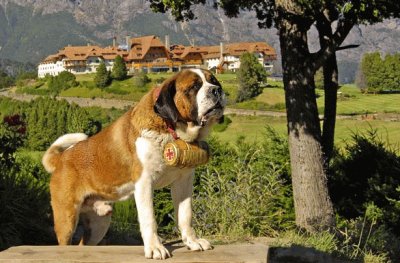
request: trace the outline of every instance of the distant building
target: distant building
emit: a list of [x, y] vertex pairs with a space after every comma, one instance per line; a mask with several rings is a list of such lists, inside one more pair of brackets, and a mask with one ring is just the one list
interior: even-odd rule
[[86, 46], [67, 46], [60, 50], [57, 54], [51, 55], [44, 59], [38, 66], [38, 77], [44, 77], [47, 75], [57, 76], [61, 71], [68, 71], [74, 74], [86, 74], [95, 72], [101, 61], [104, 62], [108, 70], [111, 70], [114, 62], [114, 60], [117, 55], [124, 56], [126, 55], [126, 51], [113, 47], [102, 48], [98, 46], [93, 46], [90, 45]]
[[277, 56], [274, 48], [263, 42], [241, 42], [237, 43], [233, 43], [225, 44], [222, 43], [218, 46], [207, 46], [202, 49], [206, 51], [206, 54], [203, 56], [205, 65], [209, 70], [223, 70], [235, 71], [239, 69], [240, 65], [240, 57], [243, 53], [247, 52], [252, 53], [256, 56], [261, 65], [268, 71], [272, 71], [273, 66], [272, 62], [276, 60]]
[[108, 70], [111, 70], [116, 56], [120, 55], [126, 63], [128, 69], [131, 73], [137, 71], [151, 72], [170, 71], [177, 71], [183, 68], [205, 68], [219, 72], [227, 70], [230, 71], [236, 71], [240, 66], [240, 57], [243, 53], [248, 52], [255, 54], [260, 62], [266, 70], [272, 71], [272, 63], [276, 58], [276, 52], [272, 47], [263, 42], [245, 42], [225, 44], [221, 44], [218, 46], [196, 46], [170, 45], [168, 36], [164, 43], [155, 35], [133, 38], [127, 37], [126, 44], [116, 47], [114, 41], [113, 46], [102, 48], [103, 47], [89, 45], [85, 46], [67, 46], [60, 50], [57, 54], [51, 55], [44, 59], [38, 66], [38, 75], [40, 78], [49, 75], [55, 76], [64, 71], [68, 71], [74, 74], [83, 74], [96, 72], [96, 70], [101, 61], [105, 63]]

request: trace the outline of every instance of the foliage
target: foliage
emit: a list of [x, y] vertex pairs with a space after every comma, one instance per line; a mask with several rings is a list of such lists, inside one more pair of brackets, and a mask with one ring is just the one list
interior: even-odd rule
[[97, 88], [104, 88], [108, 86], [111, 82], [111, 75], [109, 71], [108, 71], [104, 62], [102, 60], [97, 68], [96, 73], [94, 78], [94, 82]]
[[17, 76], [16, 79], [17, 80], [36, 79], [37, 77], [37, 72], [35, 71], [20, 71]]
[[371, 129], [366, 133], [357, 133], [353, 135], [353, 143], [347, 144], [343, 153], [338, 153], [332, 166], [332, 174], [329, 181], [332, 200], [338, 213], [342, 216], [349, 219], [363, 215], [365, 207], [371, 202], [380, 209], [384, 215], [381, 221], [382, 223], [395, 231], [399, 236], [400, 232], [400, 207], [389, 200], [400, 200], [400, 194], [396, 189], [400, 184], [400, 156], [394, 150], [389, 148], [385, 144], [377, 135], [377, 131]]
[[0, 250], [16, 245], [27, 244], [43, 244], [52, 242], [52, 236], [48, 227], [50, 224], [49, 216], [50, 210], [50, 204], [47, 186], [48, 179], [46, 174], [40, 164], [28, 158], [17, 158], [15, 153], [22, 144], [25, 132], [25, 123], [21, 120], [19, 115], [13, 115], [5, 118], [3, 123], [0, 124], [0, 143], [2, 146], [0, 149], [0, 203], [2, 210], [0, 214]]
[[217, 132], [221, 132], [225, 131], [228, 127], [231, 122], [232, 124], [232, 121], [228, 116], [224, 116], [224, 119], [222, 123], [217, 124], [213, 126], [213, 131]]
[[[97, 132], [101, 129], [101, 123], [95, 120], [87, 110], [78, 106], [75, 104], [70, 104], [64, 100], [59, 101], [54, 99], [46, 98], [39, 98], [30, 102], [18, 102], [8, 99], [0, 99], [0, 106], [4, 105], [6, 109], [0, 115], [18, 114], [22, 116], [27, 126], [26, 138], [24, 141], [24, 145], [31, 150], [44, 150], [60, 136], [66, 133], [81, 132], [91, 135]], [[103, 121], [108, 122], [110, 118], [115, 118], [115, 116], [103, 116], [108, 119]]]
[[114, 79], [120, 80], [124, 80], [127, 76], [127, 69], [125, 63], [120, 55], [117, 55], [114, 61], [113, 68], [112, 67], [111, 77]]
[[360, 64], [360, 69], [358, 73], [357, 80], [357, 85], [362, 91], [372, 93], [381, 93], [387, 91], [400, 91], [400, 53], [395, 54], [393, 55], [387, 54], [383, 60], [379, 52], [365, 53]]
[[135, 75], [133, 78], [133, 82], [134, 86], [139, 87], [137, 88], [142, 88], [147, 84], [151, 82], [151, 80], [145, 72], [140, 72], [136, 74]]
[[82, 132], [91, 135], [97, 132], [100, 128], [100, 124], [91, 119], [85, 109], [80, 107], [75, 104], [69, 104], [66, 100], [59, 101], [46, 98], [39, 98], [28, 104], [26, 111], [26, 117], [28, 128], [26, 146], [31, 149], [38, 150], [44, 150], [61, 135], [68, 133]]
[[259, 63], [257, 59], [253, 54], [246, 52], [240, 58], [240, 67], [237, 73], [237, 77], [239, 84], [238, 90], [238, 94], [236, 100], [237, 102], [241, 102], [247, 100], [256, 96], [262, 93], [263, 88], [262, 83], [266, 82], [267, 74], [263, 66]]
[[4, 88], [6, 88], [13, 85], [15, 81], [13, 77], [10, 76], [5, 72], [1, 70], [0, 71], [0, 90]]
[[75, 75], [67, 71], [62, 71], [56, 76], [46, 76], [47, 84], [51, 94], [56, 95], [57, 95], [63, 90], [69, 89], [69, 88], [78, 86], [79, 84], [76, 80], [76, 79]]
[[365, 261], [367, 262], [391, 262], [390, 260], [396, 261], [400, 255], [400, 241], [399, 236], [394, 233], [383, 221], [384, 217], [383, 211], [372, 202], [365, 205], [363, 214], [357, 218], [349, 219], [338, 218], [337, 236], [340, 242], [339, 252], [351, 259], [368, 258], [372, 261]]
[[285, 139], [279, 136], [272, 130], [268, 128], [263, 141], [258, 145], [245, 143], [243, 139], [239, 137], [235, 145], [225, 145], [215, 140], [210, 141], [213, 156], [210, 163], [196, 171], [197, 178], [194, 202], [195, 223], [199, 231], [204, 235], [228, 236], [232, 238], [237, 237], [268, 235], [275, 235], [279, 229], [292, 226], [294, 215], [290, 184], [287, 143]]

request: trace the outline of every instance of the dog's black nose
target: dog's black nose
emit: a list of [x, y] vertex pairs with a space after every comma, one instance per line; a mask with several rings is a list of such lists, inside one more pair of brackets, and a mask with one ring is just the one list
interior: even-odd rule
[[223, 92], [221, 87], [219, 86], [212, 86], [214, 87], [210, 88], [210, 93], [216, 97], [218, 97], [222, 95], [222, 91]]

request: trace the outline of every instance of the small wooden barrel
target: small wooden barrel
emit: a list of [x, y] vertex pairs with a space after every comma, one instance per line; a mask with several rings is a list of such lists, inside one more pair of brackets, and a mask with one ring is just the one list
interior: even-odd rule
[[187, 167], [190, 168], [205, 164], [209, 161], [209, 148], [207, 143], [203, 141], [191, 143], [186, 142], [180, 139], [175, 140], [175, 141], [167, 143], [164, 148], [163, 156], [165, 161], [167, 165], [172, 166], [183, 168]]

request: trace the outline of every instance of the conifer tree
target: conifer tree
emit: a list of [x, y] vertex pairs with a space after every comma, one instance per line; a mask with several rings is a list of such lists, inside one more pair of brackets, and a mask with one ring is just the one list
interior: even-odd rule
[[239, 87], [238, 94], [236, 101], [239, 102], [252, 98], [262, 93], [263, 88], [261, 85], [261, 83], [266, 81], [267, 75], [266, 71], [253, 54], [246, 52], [240, 58], [240, 67], [237, 73], [239, 83]]
[[112, 78], [118, 80], [124, 80], [127, 76], [127, 69], [125, 63], [122, 58], [122, 57], [118, 55], [115, 59], [111, 74]]
[[111, 80], [110, 72], [108, 71], [107, 70], [105, 63], [104, 64], [103, 60], [97, 68], [96, 74], [94, 80], [96, 87], [103, 88], [107, 87], [110, 84]]

